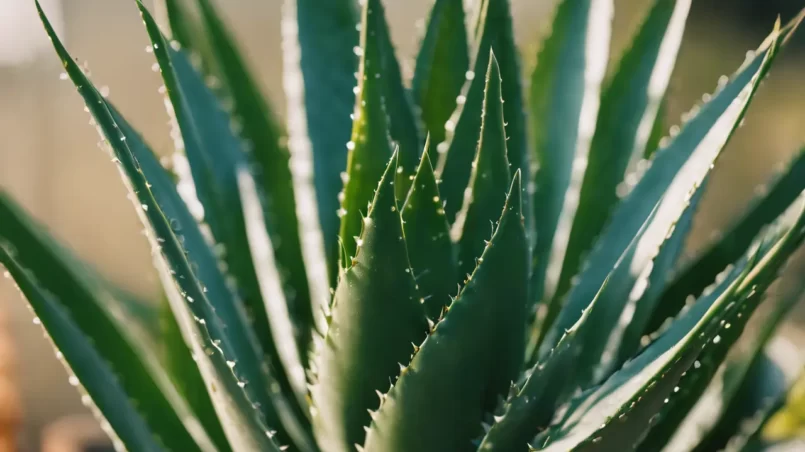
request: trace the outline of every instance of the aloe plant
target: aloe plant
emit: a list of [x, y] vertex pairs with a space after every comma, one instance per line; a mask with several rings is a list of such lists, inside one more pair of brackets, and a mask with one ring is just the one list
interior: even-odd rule
[[[775, 363], [764, 355], [764, 346], [802, 292], [802, 285], [783, 298], [766, 293], [805, 237], [805, 148], [801, 149], [747, 211], [711, 246], [685, 262], [679, 259], [712, 171], [777, 55], [805, 15], [775, 29], [736, 71], [690, 112], [678, 132], [661, 139], [663, 103], [692, 0], [655, 0], [628, 50], [606, 78], [613, 0], [561, 0], [525, 87], [507, 0], [477, 0], [467, 21], [462, 0], [434, 0], [411, 82], [403, 77], [380, 0], [285, 1], [282, 27], [288, 119], [283, 125], [265, 100], [212, 0], [179, 1], [165, 0], [165, 28], [137, 1], [162, 80], [175, 145], [170, 168], [163, 167], [146, 142], [68, 53], [40, 7], [39, 14], [67, 74], [84, 100], [142, 222], [165, 297], [147, 304], [121, 292], [55, 240], [4, 192], [0, 192], [0, 259], [54, 344], [71, 377], [117, 446], [131, 450], [340, 451], [711, 450], [760, 444], [738, 426], [757, 414], [766, 419], [774, 409], [749, 393], [784, 399], [787, 386], [772, 378]], [[734, 348], [760, 302], [774, 303], [761, 331], [742, 336], [748, 347]]]

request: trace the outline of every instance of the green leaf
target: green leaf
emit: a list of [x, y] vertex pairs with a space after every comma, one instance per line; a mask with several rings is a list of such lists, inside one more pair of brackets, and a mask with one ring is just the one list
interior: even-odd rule
[[192, 353], [185, 341], [180, 328], [166, 299], [161, 310], [158, 325], [161, 330], [162, 339], [160, 344], [163, 366], [168, 373], [173, 383], [185, 399], [205, 430], [210, 434], [219, 450], [226, 451], [231, 450], [208, 393], [206, 389], [204, 380], [194, 359]]
[[412, 101], [408, 92], [404, 86], [399, 66], [386, 22], [384, 8], [381, 0], [365, 0], [364, 9], [368, 11], [367, 20], [363, 22], [369, 33], [369, 40], [377, 40], [381, 68], [375, 76], [379, 78], [383, 94], [383, 102], [388, 118], [389, 135], [399, 148], [399, 165], [395, 185], [398, 199], [405, 199], [418, 164], [420, 152], [422, 145], [419, 135], [418, 124], [412, 108]]
[[668, 101], [666, 96], [660, 102], [658, 110], [642, 157], [635, 155], [632, 156], [632, 163], [629, 171], [636, 169], [638, 163], [642, 160], [651, 160], [654, 156], [655, 152], [660, 148], [660, 143], [667, 132], [669, 128], [667, 123]]
[[213, 73], [217, 75], [220, 71], [218, 65], [213, 56], [207, 36], [201, 32], [203, 28], [198, 19], [188, 8], [187, 4], [188, 0], [155, 0], [154, 5], [157, 19], [165, 19], [167, 24], [163, 23], [170, 31], [165, 33], [172, 41], [176, 41], [184, 51], [196, 58], [203, 74], [207, 75]]
[[[69, 364], [65, 365], [71, 373], [70, 383], [76, 386], [81, 385], [110, 426], [107, 432], [118, 446], [134, 450], [151, 451], [161, 451], [160, 440], [173, 441], [191, 450], [199, 450], [199, 446], [188, 437], [184, 428], [180, 427], [174, 432], [183, 437], [161, 437], [151, 431], [150, 427], [159, 428], [159, 425], [149, 425], [134, 406], [133, 402], [103, 358], [93, 346], [93, 342], [87, 338], [66, 312], [64, 305], [35, 280], [31, 272], [23, 268], [14, 257], [10, 244], [3, 239], [0, 243], [0, 261], [15, 280], [20, 290], [25, 296], [36, 314], [35, 321], [43, 325], [55, 345]], [[171, 417], [178, 420], [175, 412], [169, 408], [167, 412], [161, 413], [166, 421]], [[158, 399], [154, 397], [143, 401], [148, 402]]]
[[[196, 191], [206, 213], [204, 219], [219, 243], [223, 245], [223, 258], [236, 282], [238, 291], [244, 295], [243, 301], [259, 335], [254, 335], [242, 313], [232, 312], [226, 319], [221, 316], [227, 326], [240, 325], [241, 331], [235, 335], [242, 342], [233, 346], [253, 356], [245, 366], [249, 381], [265, 383], [255, 386], [262, 407], [268, 407], [267, 390], [287, 430], [302, 447], [308, 449], [313, 447], [309, 434], [304, 403], [289, 408], [282, 392], [271, 387], [267, 380], [274, 380], [275, 376], [262, 365], [264, 349], [273, 359], [278, 353], [266, 332], [270, 330], [250, 249], [241, 203], [237, 176], [239, 168], [249, 165], [249, 161], [240, 141], [230, 126], [230, 118], [183, 53], [175, 50], [168, 44], [148, 11], [138, 2], [140, 12], [153, 45], [154, 52], [162, 74], [177, 122], [180, 127]], [[286, 376], [277, 371], [279, 385], [287, 385]]]
[[412, 351], [411, 344], [421, 342], [427, 331], [426, 315], [408, 261], [400, 214], [396, 206], [393, 182], [397, 160], [396, 153], [385, 169], [368, 215], [363, 222], [363, 231], [358, 241], [359, 246], [350, 266], [342, 274], [335, 292], [329, 329], [314, 361], [317, 376], [311, 389], [313, 421], [317, 439], [322, 449], [329, 451], [354, 451], [354, 444], [362, 444], [365, 435], [364, 428], [370, 421], [369, 411], [379, 406], [376, 391], [386, 390], [390, 382], [400, 371], [400, 363], [408, 362]]
[[446, 140], [445, 124], [457, 106], [456, 99], [459, 95], [469, 66], [468, 41], [465, 23], [465, 16], [462, 0], [435, 0], [430, 12], [426, 32], [417, 55], [412, 85], [413, 96], [421, 111], [422, 120], [433, 144], [437, 146]]
[[[724, 381], [725, 387], [716, 389], [730, 390], [728, 396], [740, 395], [729, 400], [729, 406], [715, 405], [717, 412], [711, 412], [712, 420], [698, 416], [706, 414], [702, 411], [690, 413], [700, 421], [706, 421], [705, 425], [699, 424], [691, 425], [694, 429], [685, 429], [687, 422], [680, 427], [672, 442], [668, 442], [670, 448], [677, 444], [676, 439], [683, 439], [682, 444], [690, 444], [687, 450], [702, 452], [717, 450], [724, 450], [732, 436], [746, 425], [760, 412], [767, 410], [776, 400], [785, 395], [790, 384], [783, 370], [767, 352], [757, 356], [745, 375], [739, 376], [741, 387], [733, 388], [730, 383], [737, 382], [730, 377]], [[717, 404], [722, 401], [720, 391], [715, 390], [711, 393], [709, 389], [707, 394], [700, 401], [709, 401]], [[689, 442], [681, 437], [682, 433], [690, 433], [694, 442]], [[736, 393], [732, 394], [732, 389], [737, 389]], [[697, 408], [704, 405], [697, 404]]]
[[[78, 264], [73, 256], [67, 256], [50, 236], [4, 193], [0, 192], [0, 260], [8, 268], [68, 363], [82, 382], [86, 379], [85, 386], [107, 419], [116, 418], [120, 422], [111, 424], [128, 446], [142, 448], [152, 441], [161, 442], [172, 449], [207, 450], [214, 447], [206, 433], [192, 429], [193, 418], [188, 407], [159, 365], [157, 357], [146, 345], [131, 327], [130, 322], [111, 292]], [[125, 428], [129, 422], [142, 425], [149, 435], [147, 441], [130, 437]], [[123, 392], [127, 400], [119, 407], [116, 393]], [[95, 362], [100, 362], [97, 375], [92, 368]], [[131, 410], [138, 419], [127, 420]], [[116, 374], [112, 382], [104, 381]], [[122, 417], [115, 415], [118, 408]]]
[[494, 53], [490, 48], [490, 54], [486, 77], [480, 138], [477, 153], [472, 165], [472, 171], [461, 210], [457, 215], [451, 233], [458, 244], [458, 262], [460, 273], [469, 275], [476, 267], [478, 259], [486, 248], [485, 240], [494, 232], [494, 221], [499, 217], [498, 213], [506, 200], [506, 195], [500, 188], [511, 184], [511, 178], [509, 164], [507, 157], [507, 138], [505, 129], [500, 70]]
[[[657, 216], [676, 218], [684, 207], [677, 202], [667, 202], [668, 198], [678, 200], [694, 185], [700, 181], [717, 158], [741, 120], [760, 82], [764, 77], [777, 53], [778, 44], [791, 32], [791, 26], [782, 31], [775, 30], [760, 47], [753, 58], [749, 59], [723, 88], [685, 126], [668, 146], [658, 151], [645, 174], [627, 197], [618, 205], [600, 238], [600, 246], [593, 248], [579, 276], [579, 283], [570, 289], [563, 307], [555, 322], [545, 325], [544, 329], [549, 331], [540, 345], [540, 356], [544, 356], [555, 344], [565, 329], [573, 325], [601, 285], [608, 273], [641, 226], [646, 217], [659, 202], [662, 207]], [[628, 268], [642, 269], [648, 264], [659, 242], [648, 239], [628, 262]], [[658, 234], [648, 232], [646, 236], [656, 238]], [[658, 227], [663, 228], [666, 223], [658, 222]]]
[[474, 39], [471, 52], [472, 60], [465, 84], [458, 99], [458, 107], [446, 124], [447, 141], [440, 149], [436, 172], [437, 178], [441, 179], [440, 190], [444, 201], [448, 221], [452, 223], [461, 208], [465, 190], [468, 186], [472, 172], [471, 163], [475, 157], [481, 128], [485, 81], [480, 75], [487, 73], [490, 51], [493, 50], [498, 61], [502, 79], [501, 94], [504, 100], [503, 113], [505, 119], [508, 152], [507, 157], [513, 169], [520, 169], [523, 175], [524, 201], [523, 213], [526, 219], [526, 231], [530, 238], [533, 220], [527, 187], [531, 170], [528, 163], [526, 131], [519, 63], [519, 55], [514, 44], [509, 0], [485, 0], [479, 5]]
[[[805, 238], [805, 196], [794, 218], [781, 224], [782, 231], [773, 231], [765, 235], [756, 250], [752, 250], [748, 266], [739, 264], [717, 288], [700, 299], [686, 311], [656, 340], [634, 359], [626, 364], [599, 387], [591, 390], [574, 400], [556, 424], [538, 436], [533, 444], [544, 450], [610, 450], [614, 447], [625, 448], [634, 447], [658, 418], [656, 414], [660, 413], [684, 375], [696, 374], [694, 363], [703, 353], [717, 353], [721, 347], [729, 348], [738, 337], [729, 331], [741, 331], [784, 264]], [[736, 274], [746, 267], [741, 276]]]
[[[389, 123], [385, 103], [385, 82], [382, 78], [384, 69], [383, 60], [384, 49], [382, 40], [374, 37], [382, 33], [381, 19], [376, 16], [382, 13], [382, 9], [370, 8], [371, 2], [367, 1], [363, 10], [361, 29], [361, 54], [359, 74], [359, 82], [355, 106], [352, 137], [348, 145], [347, 168], [344, 178], [344, 190], [340, 196], [342, 201], [339, 213], [341, 217], [340, 239], [348, 256], [355, 256], [357, 249], [356, 241], [361, 232], [363, 219], [374, 192], [392, 154], [392, 146], [389, 135]], [[346, 268], [350, 262], [345, 261], [340, 264]]]
[[449, 234], [449, 230], [429, 155], [430, 143], [428, 138], [418, 170], [402, 210], [403, 227], [409, 256], [419, 290], [425, 300], [425, 308], [429, 318], [435, 319], [451, 301], [450, 293], [454, 293], [458, 279], [458, 271], [454, 247]]
[[709, 171], [702, 183], [693, 189], [689, 197], [676, 201], [686, 205], [685, 209], [677, 220], [668, 229], [667, 235], [649, 265], [637, 272], [637, 280], [632, 275], [630, 292], [621, 294], [629, 300], [623, 310], [631, 315], [629, 322], [622, 329], [620, 337], [616, 337], [613, 346], [604, 353], [609, 356], [601, 363], [600, 375], [607, 375], [619, 367], [633, 356], [640, 348], [644, 328], [653, 312], [656, 308], [663, 290], [667, 284], [668, 278], [683, 251], [693, 224], [699, 203], [706, 190], [710, 175]]
[[702, 252], [675, 272], [643, 333], [649, 334], [657, 330], [666, 319], [674, 315], [681, 309], [689, 295], [698, 296], [705, 287], [714, 280], [716, 273], [743, 253], [760, 230], [783, 212], [805, 188], [805, 147], [803, 147], [786, 167], [758, 190], [763, 194], [753, 202], [751, 207], [733, 224], [723, 236]]
[[[596, 296], [596, 302], [591, 305], [590, 322], [595, 325], [594, 331], [587, 332], [580, 345], [581, 351], [576, 360], [579, 371], [578, 380], [572, 383], [584, 389], [601, 381], [634, 355], [639, 350], [643, 327], [664, 286], [666, 276], [681, 253], [692, 224], [696, 210], [705, 190], [708, 173], [703, 181], [684, 191], [675, 193], [670, 192], [657, 206], [653, 216], [636, 235], [631, 248], [622, 256], [616, 269], [607, 276], [607, 286], [602, 288]], [[647, 247], [655, 247], [645, 266], [636, 268], [631, 265]], [[682, 205], [684, 209], [675, 217], [665, 217], [669, 204]], [[570, 390], [578, 389], [571, 385]]]
[[[551, 33], [545, 40], [537, 56], [537, 65], [531, 76], [529, 107], [530, 127], [536, 143], [535, 161], [536, 165], [534, 202], [537, 240], [534, 249], [535, 269], [533, 287], [535, 301], [550, 299], [554, 286], [559, 277], [553, 275], [558, 269], [547, 275], [552, 254], [558, 253], [567, 245], [571, 222], [579, 202], [579, 192], [587, 163], [599, 107], [599, 96], [607, 65], [613, 10], [612, 0], [562, 0], [557, 7], [551, 27]], [[555, 308], [548, 315], [556, 315]], [[554, 319], [548, 316], [548, 325]]]
[[485, 250], [479, 265], [460, 294], [431, 332], [387, 394], [381, 397], [383, 402], [373, 419], [364, 448], [367, 452], [426, 451], [458, 451], [475, 450], [471, 441], [479, 435], [483, 414], [495, 408], [499, 396], [507, 391], [518, 374], [522, 363], [525, 326], [523, 321], [527, 296], [528, 270], [528, 249], [522, 246], [526, 239], [521, 204], [522, 190], [519, 170], [514, 176], [512, 185], [496, 230]]
[[285, 297], [280, 270], [275, 260], [274, 248], [266, 227], [266, 213], [254, 179], [246, 167], [238, 170], [238, 182], [251, 255], [257, 273], [262, 298], [264, 302], [273, 341], [277, 348], [278, 358], [289, 380], [291, 386], [301, 406], [307, 407], [307, 388], [303, 360], [303, 352], [294, 340], [296, 336], [295, 326]]
[[[494, 422], [488, 430], [478, 450], [507, 451], [525, 450], [529, 439], [546, 426], [554, 415], [556, 408], [568, 398], [577, 387], [578, 375], [588, 367], [593, 367], [598, 361], [581, 363], [579, 359], [588, 346], [596, 347], [595, 340], [602, 341], [601, 336], [610, 333], [606, 329], [601, 335], [597, 323], [607, 321], [610, 314], [607, 304], [611, 302], [610, 291], [610, 279], [622, 276], [622, 263], [633, 254], [638, 243], [638, 238], [648, 227], [655, 218], [656, 209], [654, 210], [614, 267], [589, 307], [585, 310], [577, 323], [565, 333], [555, 348], [543, 359], [528, 370], [523, 377], [524, 382], [516, 387], [499, 410]], [[615, 283], [615, 290], [619, 286]], [[611, 328], [611, 324], [604, 327]]]
[[[161, 338], [161, 333], [159, 325], [159, 308], [152, 303], [142, 299], [137, 295], [125, 289], [103, 279], [98, 274], [93, 275], [97, 277], [111, 294], [117, 305], [123, 312], [129, 326], [133, 333], [139, 340], [152, 344], [156, 344], [160, 342]], [[87, 271], [94, 273], [92, 269], [88, 267]]]
[[[241, 135], [250, 149], [250, 160], [256, 163], [256, 179], [266, 200], [265, 204], [267, 228], [274, 247], [274, 259], [281, 275], [286, 275], [281, 284], [295, 328], [291, 333], [305, 358], [310, 347], [311, 331], [314, 327], [314, 318], [329, 301], [328, 286], [322, 278], [310, 279], [306, 273], [299, 234], [294, 191], [294, 183], [289, 164], [291, 155], [282, 142], [282, 133], [275, 120], [274, 116], [224, 25], [210, 0], [198, 0], [203, 19], [229, 93], [233, 102], [233, 117], [242, 127]], [[311, 291], [317, 295], [312, 299], [308, 281], [317, 286]]]
[[[288, 100], [287, 113], [288, 120], [289, 148], [293, 157], [292, 167], [297, 184], [296, 195], [301, 229], [301, 237], [309, 277], [323, 279], [330, 275], [329, 287], [335, 287], [338, 272], [339, 234], [338, 195], [342, 188], [341, 174], [345, 171], [347, 159], [347, 143], [350, 139], [351, 119], [356, 96], [353, 92], [358, 61], [353, 49], [359, 44], [359, 34], [356, 30], [358, 18], [354, 0], [335, 0], [324, 2], [317, 0], [284, 0], [282, 26], [284, 79], [285, 93]], [[315, 186], [315, 192], [309, 191], [308, 186]]]
[[189, 174], [179, 166], [177, 171], [181, 184], [192, 185], [203, 210], [203, 221], [209, 226], [215, 241], [221, 245], [223, 258], [254, 321], [263, 347], [270, 351], [271, 345], [266, 336], [267, 327], [255, 271], [248, 253], [248, 243], [242, 216], [239, 211], [240, 203], [236, 176], [237, 167], [248, 164], [248, 158], [242, 143], [232, 130], [229, 117], [213, 93], [205, 84], [202, 76], [193, 68], [186, 54], [172, 48], [160, 31], [149, 12], [138, 2], [141, 12], [167, 92], [170, 105], [169, 112], [173, 114], [181, 132], [181, 145], [177, 152], [186, 155], [190, 170]]
[[[781, 323], [801, 298], [805, 282], [797, 281], [793, 290], [788, 291], [780, 300], [772, 300], [771, 310], [757, 320], [757, 327], [748, 329], [744, 332], [740, 325], [725, 325], [718, 344], [713, 344], [698, 357], [697, 371], [684, 376], [680, 381], [680, 391], [673, 396], [665, 407], [660, 421], [653, 427], [649, 436], [641, 445], [641, 450], [652, 451], [665, 444], [677, 450], [722, 450], [737, 425], [746, 417], [754, 416], [759, 400], [752, 400], [753, 383], [763, 385], [762, 390], [784, 391], [787, 386], [786, 382], [775, 384], [775, 378], [766, 378], [763, 383], [752, 381], [752, 372], [762, 371], [764, 352], [767, 344], [777, 331]], [[733, 350], [723, 344], [733, 343], [740, 336], [738, 343]], [[754, 407], [748, 410], [746, 404]]]
[[[159, 202], [154, 194], [162, 187], [167, 176], [150, 181], [145, 174], [146, 166], [141, 157], [149, 154], [139, 138], [105, 101], [66, 51], [39, 9], [40, 14], [61, 60], [97, 123], [128, 187], [137, 212], [145, 226], [155, 263], [183, 336], [196, 357], [207, 388], [232, 448], [276, 450], [276, 446], [268, 435], [262, 414], [251, 405], [257, 401], [269, 415], [272, 405], [262, 388], [269, 388], [267, 381], [272, 381], [259, 364], [256, 341], [249, 337], [242, 306], [230, 302], [231, 297], [207, 298], [207, 291], [224, 291], [227, 286], [215, 287], [216, 279], [198, 280], [193, 269], [195, 259], [206, 260], [206, 254], [211, 252], [199, 230], [189, 213], [179, 200], [174, 188], [160, 193]], [[196, 262], [199, 273], [204, 268], [208, 277], [213, 274], [211, 269]], [[177, 216], [166, 216], [161, 206], [168, 206]], [[184, 237], [185, 245], [181, 244], [179, 236]]]
[[586, 170], [579, 164], [583, 177], [581, 181], [572, 179], [567, 192], [579, 197], [574, 217], [572, 208], [566, 209], [558, 224], [560, 229], [570, 228], [566, 241], [555, 240], [552, 245], [545, 282], [545, 297], [550, 299], [551, 304], [561, 304], [561, 298], [568, 290], [572, 276], [579, 271], [583, 256], [590, 250], [619, 200], [617, 189], [623, 179], [630, 161], [644, 155], [660, 105], [665, 93], [682, 38], [691, 0], [656, 0], [629, 49], [622, 58], [613, 78], [603, 90], [594, 133], [587, 157]]

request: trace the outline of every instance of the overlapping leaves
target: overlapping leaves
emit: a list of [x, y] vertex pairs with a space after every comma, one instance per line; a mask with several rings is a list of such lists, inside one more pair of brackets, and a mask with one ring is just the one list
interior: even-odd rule
[[[759, 344], [744, 361], [728, 353], [784, 264], [805, 238], [803, 157], [800, 153], [765, 196], [705, 252], [682, 265], [678, 260], [711, 173], [775, 57], [802, 17], [775, 31], [681, 130], [655, 151], [658, 118], [691, 1], [656, 0], [610, 80], [605, 80], [612, 0], [561, 0], [524, 95], [508, 0], [479, 0], [468, 30], [461, 0], [435, 0], [409, 92], [379, 0], [365, 0], [360, 10], [350, 1], [286, 0], [283, 27], [288, 103], [287, 142], [211, 0], [196, 0], [197, 16], [178, 0], [166, 3], [173, 41], [167, 39], [142, 3], [138, 3], [163, 80], [177, 145], [173, 158], [179, 186], [120, 112], [97, 91], [41, 15], [59, 57], [94, 118], [143, 222], [166, 297], [164, 333], [147, 333], [165, 352], [160, 358], [141, 345], [137, 317], [118, 313], [117, 293], [57, 245], [7, 197], [0, 194], [0, 257], [121, 445], [133, 450], [281, 450], [288, 445], [299, 451], [459, 451], [578, 450], [659, 449], [697, 421], [696, 400], [727, 368], [735, 378], [724, 398], [733, 408], [737, 393], [764, 376]], [[736, 430], [723, 415], [697, 445], [723, 444]], [[220, 77], [219, 90], [205, 86], [205, 74]], [[689, 294], [699, 299], [682, 308]], [[198, 68], [188, 54], [201, 56]]]

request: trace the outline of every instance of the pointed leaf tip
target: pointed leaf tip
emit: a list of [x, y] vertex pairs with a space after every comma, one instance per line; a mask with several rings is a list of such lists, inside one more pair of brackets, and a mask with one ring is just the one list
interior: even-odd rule
[[385, 168], [366, 219], [361, 222], [363, 228], [352, 264], [341, 273], [332, 304], [332, 318], [324, 346], [313, 362], [318, 371], [318, 384], [310, 391], [316, 413], [313, 417], [314, 428], [320, 441], [339, 451], [352, 450], [353, 443], [362, 443], [365, 435], [363, 427], [372, 420], [367, 410], [376, 410], [379, 404], [375, 391], [388, 390], [389, 381], [401, 373], [398, 363], [408, 363], [411, 353], [411, 343], [421, 343], [427, 331], [426, 317], [408, 260], [401, 219], [396, 203], [394, 183], [398, 160], [396, 151]]
[[463, 204], [452, 227], [451, 235], [458, 243], [459, 274], [471, 273], [475, 267], [475, 260], [483, 253], [484, 241], [491, 235], [490, 223], [499, 220], [501, 207], [505, 204], [506, 195], [500, 188], [511, 184], [511, 172], [507, 152], [507, 140], [501, 91], [500, 69], [495, 59], [490, 58], [487, 65], [481, 122], [480, 138], [471, 170], [469, 185], [465, 191]]
[[429, 139], [406, 200], [401, 207], [405, 239], [412, 268], [417, 276], [417, 283], [429, 318], [438, 318], [443, 307], [450, 304], [450, 295], [454, 293], [455, 283], [458, 279], [458, 272], [453, 244], [450, 238], [449, 229], [437, 183], [430, 158]]
[[506, 394], [521, 368], [524, 351], [524, 319], [527, 287], [528, 249], [523, 246], [525, 235], [521, 212], [521, 176], [516, 172], [505, 208], [497, 207], [497, 227], [468, 283], [445, 312], [414, 356], [406, 371], [389, 391], [370, 428], [364, 448], [370, 452], [385, 452], [467, 450], [480, 432], [484, 412], [492, 411], [501, 396]]

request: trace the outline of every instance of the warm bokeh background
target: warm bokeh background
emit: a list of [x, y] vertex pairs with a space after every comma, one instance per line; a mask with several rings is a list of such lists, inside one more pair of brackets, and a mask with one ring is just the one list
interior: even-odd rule
[[[118, 175], [107, 154], [97, 147], [98, 138], [70, 82], [60, 80], [61, 68], [34, 13], [33, 0], [0, 0], [0, 187], [11, 192], [58, 236], [117, 283], [148, 297], [158, 290], [147, 247]], [[724, 157], [704, 201], [689, 248], [700, 247], [714, 230], [729, 222], [778, 162], [782, 162], [805, 143], [805, 36], [802, 32], [780, 58]], [[161, 84], [157, 73], [152, 72], [153, 55], [145, 52], [147, 38], [132, 0], [43, 0], [44, 7], [61, 25], [61, 32], [72, 54], [88, 62], [95, 84], [111, 86], [111, 97], [159, 152], [170, 152], [167, 119], [157, 87]], [[803, 0], [695, 0], [690, 16], [688, 30], [670, 87], [669, 125], [714, 87], [719, 76], [731, 73], [744, 59], [745, 52], [756, 47], [771, 28], [778, 12], [784, 21], [805, 5]], [[65, 414], [84, 411], [39, 329], [11, 284], [0, 280], [0, 311], [4, 311], [17, 351], [17, 373], [25, 407], [23, 450], [38, 450], [40, 429]], [[217, 0], [277, 113], [285, 111], [281, 77], [280, 32], [281, 0]], [[421, 23], [432, 0], [386, 0], [387, 12], [400, 59], [408, 63], [415, 55]], [[543, 23], [553, 6], [554, 0], [512, 0], [517, 36], [524, 52], [525, 69], [530, 69]], [[612, 56], [617, 58], [651, 0], [617, 0]]]

